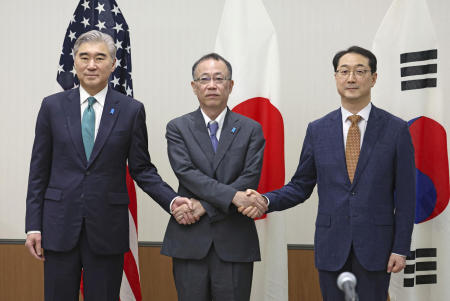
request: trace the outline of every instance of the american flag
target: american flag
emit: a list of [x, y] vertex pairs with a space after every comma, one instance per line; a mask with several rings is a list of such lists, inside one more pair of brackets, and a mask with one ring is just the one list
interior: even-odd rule
[[133, 96], [131, 72], [132, 71], [130, 42], [128, 26], [115, 0], [107, 0], [93, 1], [81, 0], [78, 5], [67, 29], [60, 58], [57, 74], [57, 81], [65, 91], [66, 90], [77, 87], [79, 84], [74, 67], [73, 52], [73, 47], [77, 38], [83, 33], [95, 29], [111, 35], [114, 39], [117, 50], [116, 57], [117, 61], [115, 71], [111, 74], [110, 83], [114, 89], [129, 96]]
[[[103, 0], [93, 1], [81, 0], [78, 5], [73, 16], [72, 16], [65, 36], [61, 55], [57, 72], [57, 81], [64, 90], [66, 90], [78, 87], [79, 83], [74, 67], [73, 52], [73, 47], [77, 38], [83, 33], [95, 29], [113, 36], [117, 50], [116, 57], [116, 70], [111, 74], [110, 81], [110, 86], [116, 90], [129, 96], [133, 97], [133, 93], [131, 73], [132, 68], [131, 61], [131, 53], [129, 33], [129, 28], [115, 0]], [[130, 231], [130, 251], [125, 254], [124, 261], [124, 273], [121, 286], [120, 297], [122, 301], [142, 300], [139, 274], [138, 255], [137, 222], [137, 203], [134, 183], [127, 170], [127, 187], [130, 200], [129, 209]]]

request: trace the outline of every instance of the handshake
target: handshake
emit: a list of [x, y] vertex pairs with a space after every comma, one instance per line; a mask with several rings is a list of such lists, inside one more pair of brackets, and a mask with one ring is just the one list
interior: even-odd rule
[[[248, 189], [245, 191], [238, 191], [231, 202], [237, 207], [239, 212], [250, 218], [256, 218], [261, 217], [268, 209], [267, 199], [261, 195], [256, 191], [252, 189]], [[192, 198], [190, 199], [183, 197], [178, 197], [173, 201], [171, 209], [173, 216], [178, 223], [184, 225], [189, 225], [198, 221], [206, 212], [201, 203], [197, 200]]]

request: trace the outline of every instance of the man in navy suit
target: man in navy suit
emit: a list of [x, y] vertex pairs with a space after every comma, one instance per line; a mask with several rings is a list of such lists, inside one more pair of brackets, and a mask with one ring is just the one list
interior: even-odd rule
[[[337, 288], [336, 281], [339, 274], [345, 271], [353, 272], [357, 279], [357, 290], [360, 300], [386, 300], [391, 272], [399, 272], [405, 267], [406, 257], [409, 253], [415, 213], [415, 172], [414, 151], [407, 123], [387, 112], [374, 106], [371, 102], [371, 89], [375, 84], [377, 78], [376, 67], [376, 57], [368, 50], [354, 46], [336, 54], [333, 60], [337, 90], [341, 97], [341, 107], [308, 125], [297, 171], [289, 183], [280, 189], [264, 195], [269, 201], [269, 211], [278, 211], [292, 207], [308, 199], [317, 183], [319, 202], [314, 244], [315, 250], [315, 263], [319, 273], [320, 286], [324, 300], [344, 300], [344, 294]], [[253, 209], [249, 207], [242, 212], [250, 215]]]
[[[40, 260], [44, 260], [40, 243], [45, 250], [44, 275], [44, 288], [45, 300], [78, 300], [81, 271], [83, 267], [84, 292], [85, 300], [118, 300], [121, 284], [124, 253], [129, 250], [129, 225], [128, 206], [129, 200], [126, 184], [126, 167], [127, 161], [131, 176], [143, 190], [159, 203], [162, 208], [169, 212], [169, 204], [174, 199], [176, 204], [189, 203], [188, 199], [180, 198], [160, 177], [150, 160], [144, 107], [141, 103], [108, 87], [108, 79], [114, 69], [116, 49], [112, 38], [108, 35], [94, 30], [81, 35], [74, 46], [74, 65], [80, 84], [79, 88], [51, 95], [44, 99], [38, 115], [31, 161], [26, 208], [26, 245], [32, 255]], [[186, 216], [186, 220], [193, 217]]]

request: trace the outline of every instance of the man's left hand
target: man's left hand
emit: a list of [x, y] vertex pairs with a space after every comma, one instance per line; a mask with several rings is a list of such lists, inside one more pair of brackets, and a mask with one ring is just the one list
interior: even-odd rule
[[392, 273], [397, 273], [401, 271], [405, 268], [406, 264], [406, 257], [401, 255], [395, 254], [392, 253], [389, 259], [388, 265], [387, 268], [387, 272], [389, 273], [394, 272]]

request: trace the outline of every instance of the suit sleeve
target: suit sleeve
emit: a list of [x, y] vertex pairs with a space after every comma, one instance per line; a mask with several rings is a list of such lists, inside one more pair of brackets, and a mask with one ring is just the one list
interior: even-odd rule
[[407, 124], [405, 123], [400, 132], [397, 140], [396, 151], [395, 176], [395, 225], [394, 242], [392, 252], [398, 254], [409, 255], [412, 234], [415, 216], [416, 194], [415, 183], [416, 185], [416, 173], [414, 153], [414, 149]]
[[[250, 142], [247, 150], [245, 167], [238, 178], [232, 183], [228, 185], [219, 182], [215, 179], [207, 175], [197, 168], [191, 160], [186, 144], [180, 132], [174, 122], [170, 122], [167, 126], [167, 131], [166, 136], [168, 144], [168, 154], [171, 165], [180, 182], [204, 202], [208, 203], [222, 212], [228, 214], [232, 200], [237, 191], [252, 187], [257, 187], [261, 170], [264, 145], [264, 139], [260, 128], [255, 128], [252, 133]], [[207, 214], [213, 214], [210, 210]]]
[[51, 167], [52, 149], [52, 138], [48, 105], [44, 98], [37, 118], [35, 130], [35, 137], [33, 145], [30, 167], [28, 185], [28, 189], [26, 203], [26, 213], [25, 232], [32, 231], [42, 231], [42, 210], [45, 191], [48, 185]]
[[158, 173], [156, 167], [152, 164], [148, 150], [148, 138], [146, 124], [145, 110], [142, 104], [139, 104], [140, 106], [135, 118], [128, 157], [128, 161], [130, 174], [140, 188], [153, 198], [164, 210], [170, 213], [170, 203], [177, 194], [175, 192], [166, 182], [164, 182]]
[[270, 192], [264, 195], [270, 200], [268, 212], [285, 210], [305, 201], [305, 200], [309, 198], [316, 184], [316, 169], [313, 148], [313, 137], [311, 124], [309, 124], [307, 130], [300, 157], [299, 164], [295, 173], [290, 182], [281, 188], [281, 189]]
[[257, 190], [261, 174], [265, 144], [265, 140], [263, 134], [261, 126], [258, 123], [258, 126], [254, 128], [251, 136], [245, 159], [245, 166], [239, 177], [229, 185], [240, 191], [247, 190], [245, 189], [249, 188]]

